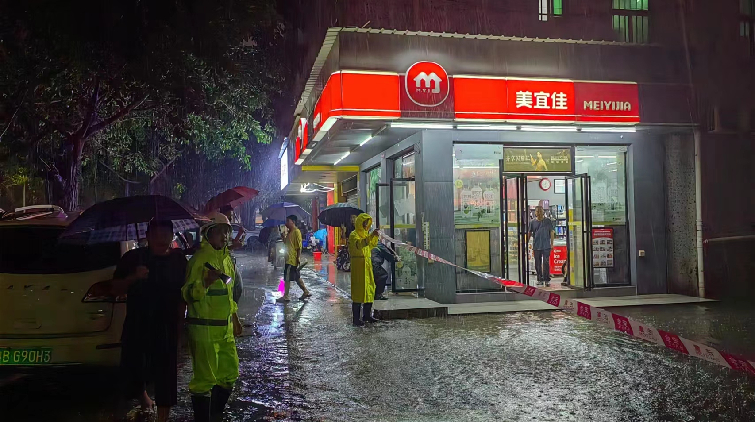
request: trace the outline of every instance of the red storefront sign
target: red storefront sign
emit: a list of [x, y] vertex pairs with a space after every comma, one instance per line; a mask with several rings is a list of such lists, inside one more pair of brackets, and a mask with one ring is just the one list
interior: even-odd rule
[[309, 138], [308, 135], [308, 124], [306, 118], [300, 118], [300, 119], [297, 131], [297, 137], [295, 141], [295, 161], [299, 159], [303, 150], [307, 147]]
[[508, 120], [540, 120], [574, 122], [575, 118], [574, 91], [574, 83], [570, 81], [535, 80], [517, 79], [509, 79], [507, 83], [507, 93], [508, 113], [504, 116]]
[[406, 81], [404, 85], [408, 98], [414, 103], [422, 107], [435, 107], [440, 105], [447, 99], [450, 92], [450, 82], [449, 77], [443, 67], [436, 63], [423, 61], [425, 62], [418, 62], [409, 67], [405, 76]]
[[377, 119], [409, 117], [479, 121], [508, 122], [611, 123], [627, 124], [639, 123], [639, 105], [638, 88], [635, 83], [615, 82], [593, 82], [476, 76], [441, 76], [442, 66], [423, 61], [411, 67], [406, 75], [385, 72], [341, 71], [332, 74], [315, 106], [313, 121], [315, 133], [329, 117], [373, 118]]

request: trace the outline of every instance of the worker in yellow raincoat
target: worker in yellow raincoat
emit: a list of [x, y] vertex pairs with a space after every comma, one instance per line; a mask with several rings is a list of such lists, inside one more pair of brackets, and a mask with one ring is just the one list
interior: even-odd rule
[[372, 221], [370, 214], [362, 213], [356, 219], [354, 223], [354, 229], [351, 233], [348, 240], [348, 248], [350, 256], [351, 272], [351, 289], [353, 322], [354, 326], [362, 326], [367, 322], [373, 322], [378, 321], [372, 315], [372, 308], [376, 288], [373, 273], [371, 258], [371, 250], [377, 246], [379, 240], [378, 229], [369, 232]]
[[219, 213], [209, 215], [211, 222], [203, 228], [204, 238], [199, 249], [189, 261], [185, 283], [182, 289], [182, 295], [188, 306], [188, 337], [193, 367], [193, 376], [189, 384], [195, 418], [196, 422], [222, 421], [222, 415], [234, 385], [239, 375], [239, 362], [234, 338], [241, 334], [242, 328], [237, 315], [237, 305], [233, 298], [233, 289], [235, 266], [228, 250], [228, 246], [231, 227], [227, 217]]

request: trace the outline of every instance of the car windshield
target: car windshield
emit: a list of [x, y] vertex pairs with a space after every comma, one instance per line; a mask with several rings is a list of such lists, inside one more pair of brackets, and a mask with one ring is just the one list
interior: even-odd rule
[[75, 245], [59, 243], [58, 238], [65, 228], [59, 227], [33, 226], [0, 227], [0, 273], [25, 274], [51, 274], [84, 272], [115, 266], [120, 256], [120, 243], [114, 242], [92, 245]]

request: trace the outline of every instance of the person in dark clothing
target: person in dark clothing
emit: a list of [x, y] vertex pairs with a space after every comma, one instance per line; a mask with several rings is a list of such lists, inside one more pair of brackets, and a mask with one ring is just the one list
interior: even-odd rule
[[544, 284], [549, 287], [551, 281], [550, 272], [550, 254], [554, 244], [555, 234], [552, 221], [544, 216], [544, 210], [542, 206], [537, 206], [535, 211], [536, 219], [530, 220], [528, 231], [528, 236], [532, 239], [533, 247], [533, 252], [538, 285]]
[[127, 293], [127, 313], [122, 332], [122, 344], [121, 365], [125, 382], [125, 393], [128, 398], [138, 397], [143, 409], [150, 409], [154, 405], [146, 390], [146, 385], [153, 382], [156, 402], [158, 409], [158, 422], [167, 421], [171, 407], [177, 405], [177, 372], [179, 335], [186, 307], [180, 294], [186, 275], [187, 261], [182, 251], [171, 248], [173, 236], [172, 221], [152, 220], [147, 231], [148, 247], [131, 250], [123, 255], [116, 268], [113, 279], [117, 289]]
[[393, 263], [400, 261], [400, 257], [391, 249], [387, 247], [384, 243], [379, 242], [377, 246], [372, 250], [371, 255], [373, 271], [376, 287], [375, 300], [387, 300], [388, 298], [384, 296], [385, 288], [390, 277], [390, 273], [383, 267], [384, 262], [387, 261]]

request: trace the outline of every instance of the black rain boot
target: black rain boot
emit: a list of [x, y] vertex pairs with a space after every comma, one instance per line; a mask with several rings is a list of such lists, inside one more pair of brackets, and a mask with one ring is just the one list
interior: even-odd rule
[[195, 422], [210, 422], [211, 397], [207, 396], [195, 395], [191, 396]]
[[371, 323], [378, 322], [379, 320], [372, 317], [372, 309], [373, 303], [365, 303], [363, 306], [363, 321], [366, 323]]
[[358, 303], [352, 303], [353, 325], [358, 327], [360, 326], [364, 326], [364, 322], [362, 321], [361, 316], [362, 304]]
[[227, 403], [230, 397], [232, 390], [223, 388], [217, 385], [215, 385], [212, 390], [210, 413], [211, 419], [212, 422], [221, 422], [223, 418], [223, 413]]

